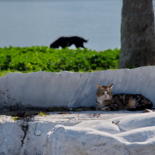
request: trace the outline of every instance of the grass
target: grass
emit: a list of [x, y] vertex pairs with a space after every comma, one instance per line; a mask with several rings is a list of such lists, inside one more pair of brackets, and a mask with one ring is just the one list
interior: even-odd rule
[[111, 69], [115, 69], [119, 68], [119, 60], [120, 50], [118, 49], [112, 49], [114, 50], [109, 49], [104, 51], [98, 51], [87, 49], [67, 49], [69, 48], [61, 49], [52, 49], [45, 46], [34, 46], [32, 47], [8, 47], [0, 48], [0, 76], [6, 75], [7, 74], [11, 72], [32, 72], [41, 71], [56, 72], [65, 71], [84, 72], [88, 72], [102, 70]]
[[40, 112], [39, 111], [38, 116], [43, 116], [41, 117], [46, 116], [49, 114], [45, 112]]
[[16, 116], [12, 116], [12, 119], [15, 121], [20, 120], [20, 117]]

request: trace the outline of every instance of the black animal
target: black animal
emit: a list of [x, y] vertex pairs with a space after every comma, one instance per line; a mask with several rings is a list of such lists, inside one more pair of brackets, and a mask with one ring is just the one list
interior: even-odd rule
[[66, 37], [62, 36], [64, 37], [61, 37], [54, 41], [54, 42], [50, 44], [50, 48], [57, 48], [62, 47], [63, 48], [68, 47], [72, 45], [75, 45], [76, 47], [77, 48], [81, 48], [79, 47], [84, 48], [85, 48], [84, 45], [85, 41], [86, 42], [88, 41], [84, 39], [84, 38], [76, 36]]

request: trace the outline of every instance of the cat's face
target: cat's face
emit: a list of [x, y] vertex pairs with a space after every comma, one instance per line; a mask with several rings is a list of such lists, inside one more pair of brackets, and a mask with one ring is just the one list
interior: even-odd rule
[[113, 84], [111, 84], [107, 86], [99, 85], [97, 85], [97, 90], [96, 95], [98, 104], [102, 105], [103, 106], [105, 105], [103, 104], [107, 104], [104, 102], [112, 100], [112, 88]]

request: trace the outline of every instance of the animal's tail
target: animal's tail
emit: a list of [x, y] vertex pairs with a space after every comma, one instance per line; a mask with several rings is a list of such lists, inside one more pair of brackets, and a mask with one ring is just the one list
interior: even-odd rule
[[84, 42], [88, 42], [88, 40], [84, 39], [83, 40]]

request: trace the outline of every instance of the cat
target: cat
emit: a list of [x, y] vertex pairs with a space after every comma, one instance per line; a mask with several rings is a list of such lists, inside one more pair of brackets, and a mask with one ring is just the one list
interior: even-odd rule
[[140, 110], [151, 109], [153, 106], [152, 102], [146, 98], [142, 95], [138, 94], [117, 94], [113, 95], [112, 92], [112, 90], [113, 84], [111, 84], [106, 86], [102, 85], [97, 85], [96, 97], [97, 101], [96, 108], [98, 110], [106, 110], [110, 111], [119, 110]]
[[87, 42], [87, 40], [81, 37], [76, 36], [66, 37], [62, 36], [64, 37], [61, 37], [56, 40], [52, 43], [50, 44], [50, 48], [59, 48], [59, 47], [63, 48], [68, 47], [72, 45], [75, 45], [77, 49], [78, 48], [81, 48], [79, 47], [84, 48], [85, 48], [84, 45], [85, 42]]

